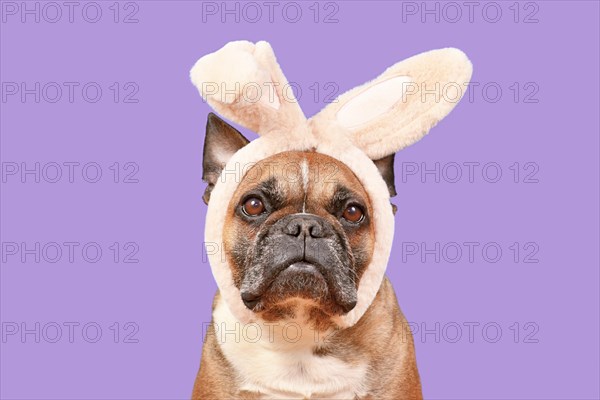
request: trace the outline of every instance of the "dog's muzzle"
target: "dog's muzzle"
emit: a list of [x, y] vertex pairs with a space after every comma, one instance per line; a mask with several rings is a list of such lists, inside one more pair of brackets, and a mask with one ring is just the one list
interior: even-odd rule
[[347, 313], [355, 307], [357, 298], [354, 276], [354, 262], [349, 246], [342, 230], [338, 231], [331, 223], [316, 215], [302, 213], [285, 216], [257, 235], [256, 245], [248, 259], [248, 264], [241, 288], [241, 297], [247, 308], [254, 310], [268, 291], [276, 291], [278, 298], [285, 297], [286, 293], [290, 296], [296, 296], [318, 300], [331, 296], [342, 312]]

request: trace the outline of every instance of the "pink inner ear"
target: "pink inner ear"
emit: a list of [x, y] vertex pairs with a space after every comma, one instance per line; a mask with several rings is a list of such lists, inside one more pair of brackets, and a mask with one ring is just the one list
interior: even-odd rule
[[404, 76], [395, 76], [370, 86], [343, 105], [336, 115], [337, 120], [344, 128], [351, 129], [357, 127], [373, 120], [390, 110], [397, 102], [403, 98], [405, 92], [413, 81], [411, 77], [402, 75]]
[[[263, 82], [261, 87], [257, 85], [252, 89], [256, 90], [255, 95], [259, 102], [268, 107], [270, 107], [275, 110], [279, 110], [281, 105], [280, 100], [278, 95], [275, 81], [272, 76], [267, 73], [267, 71], [264, 71], [264, 77]], [[251, 83], [250, 85], [255, 85], [255, 83]], [[286, 85], [288, 87], [290, 86]]]

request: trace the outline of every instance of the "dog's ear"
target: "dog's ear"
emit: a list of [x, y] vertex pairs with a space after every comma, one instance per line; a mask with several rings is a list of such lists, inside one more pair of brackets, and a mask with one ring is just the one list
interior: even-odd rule
[[203, 170], [202, 179], [209, 184], [204, 192], [203, 199], [207, 205], [209, 203], [210, 195], [228, 160], [240, 149], [249, 143], [249, 142], [240, 132], [213, 113], [209, 113], [206, 128], [206, 134], [203, 152]]
[[387, 185], [391, 197], [395, 197], [397, 193], [395, 188], [394, 171], [394, 163], [395, 153], [392, 154], [380, 159], [373, 161], [378, 169], [383, 178]]
[[[397, 194], [395, 187], [394, 162], [395, 157], [395, 153], [392, 154], [377, 160], [373, 160], [373, 161], [380, 173], [386, 184], [387, 185], [390, 197], [396, 196]], [[394, 215], [398, 209], [393, 203], [392, 206]]]

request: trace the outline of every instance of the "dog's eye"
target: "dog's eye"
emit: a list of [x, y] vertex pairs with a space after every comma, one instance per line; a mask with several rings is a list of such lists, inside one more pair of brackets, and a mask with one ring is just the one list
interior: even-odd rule
[[256, 216], [264, 212], [265, 208], [263, 202], [259, 199], [255, 197], [251, 197], [246, 199], [242, 207], [244, 213], [249, 216]]
[[348, 221], [352, 223], [357, 223], [361, 222], [364, 218], [364, 214], [362, 209], [359, 206], [355, 205], [349, 205], [344, 211], [342, 215], [343, 218]]

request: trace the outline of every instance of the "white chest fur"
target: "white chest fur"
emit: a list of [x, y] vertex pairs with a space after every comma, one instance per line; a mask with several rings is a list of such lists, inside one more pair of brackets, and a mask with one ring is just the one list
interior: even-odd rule
[[365, 394], [366, 364], [351, 364], [329, 355], [319, 356], [312, 352], [320, 337], [312, 330], [297, 322], [291, 321], [271, 324], [263, 323], [241, 324], [231, 313], [224, 302], [220, 301], [213, 313], [216, 332], [216, 338], [225, 356], [239, 374], [241, 390], [261, 393], [263, 399], [354, 399]]

